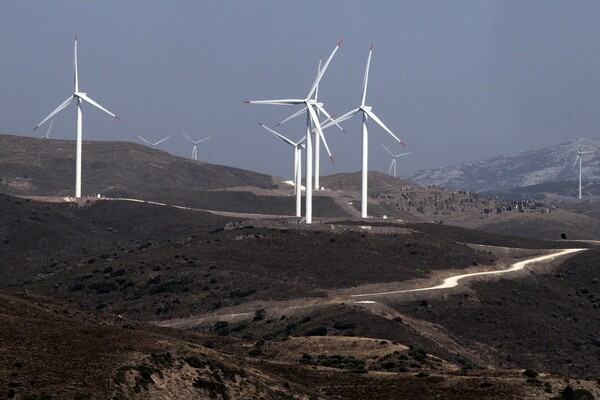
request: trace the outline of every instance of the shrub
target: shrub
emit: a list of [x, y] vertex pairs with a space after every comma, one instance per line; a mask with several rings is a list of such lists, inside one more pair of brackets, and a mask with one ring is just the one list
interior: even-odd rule
[[523, 373], [523, 375], [529, 378], [536, 378], [539, 374], [535, 370], [531, 369], [526, 369]]
[[168, 367], [172, 365], [173, 363], [173, 359], [170, 353], [166, 351], [166, 353], [157, 354], [153, 353], [151, 355], [151, 360], [155, 365]]
[[248, 352], [248, 355], [252, 357], [257, 357], [262, 355], [262, 352], [260, 348], [254, 348]]
[[323, 326], [320, 326], [306, 332], [305, 335], [306, 336], [326, 336], [327, 334], [327, 328]]
[[80, 291], [84, 289], [85, 288], [85, 284], [81, 282], [75, 282], [70, 288], [71, 291]]
[[260, 310], [256, 310], [255, 313], [254, 317], [252, 321], [259, 321], [264, 320], [266, 313], [267, 312], [263, 309], [258, 309]]
[[351, 322], [334, 322], [333, 327], [338, 330], [345, 330], [352, 329], [356, 329], [356, 324]]
[[195, 356], [189, 356], [184, 359], [190, 366], [197, 369], [202, 368], [207, 364], [202, 360], [199, 358]]

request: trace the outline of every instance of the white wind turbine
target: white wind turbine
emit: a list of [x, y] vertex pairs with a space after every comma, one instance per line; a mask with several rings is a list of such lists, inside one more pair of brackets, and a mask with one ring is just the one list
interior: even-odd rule
[[210, 136], [196, 141], [192, 140], [189, 136], [184, 133], [181, 134], [190, 141], [193, 145], [192, 153], [191, 158], [192, 160], [197, 161], [197, 146], [198, 144], [211, 138]]
[[[314, 155], [314, 186], [315, 190], [320, 190], [320, 144], [321, 138], [320, 134], [315, 136]], [[282, 121], [277, 124], [276, 127], [303, 113], [307, 109], [303, 108], [300, 112], [298, 112]], [[318, 101], [319, 84], [317, 84], [314, 95], [314, 100]], [[322, 54], [319, 60], [318, 69], [318, 74], [320, 73], [322, 64], [322, 59], [323, 55]], [[334, 115], [325, 114], [329, 117], [321, 124], [328, 122], [334, 118]], [[339, 124], [335, 123], [335, 124], [342, 132], [346, 132]], [[320, 110], [316, 109], [317, 116], [320, 116]], [[331, 159], [331, 154], [326, 146], [326, 148]], [[313, 133], [314, 135], [314, 128]]]
[[304, 142], [306, 141], [306, 137], [303, 137], [299, 142], [294, 142], [286, 137], [271, 129], [263, 124], [259, 122], [259, 125], [268, 131], [276, 137], [280, 139], [289, 145], [294, 147], [294, 183], [295, 187], [296, 207], [296, 217], [301, 217], [301, 152], [303, 147], [305, 147]]
[[74, 94], [71, 96], [60, 105], [34, 128], [34, 131], [44, 123], [65, 108], [76, 98], [77, 104], [76, 135], [76, 184], [75, 197], [81, 197], [81, 173], [82, 151], [82, 137], [83, 133], [82, 122], [82, 105], [84, 101], [92, 105], [119, 120], [119, 117], [98, 104], [84, 93], [79, 91], [77, 59], [77, 35], [75, 35], [74, 54]]
[[170, 136], [168, 136], [158, 141], [153, 143], [146, 139], [138, 135], [138, 138], [145, 142], [147, 144], [153, 149], [156, 149], [157, 145], [161, 143], [170, 138]]
[[54, 118], [53, 118], [45, 135], [40, 137], [40, 138], [45, 139], [50, 139], [49, 135], [54, 122]]
[[[288, 144], [294, 146], [295, 150], [294, 157], [294, 181], [296, 200], [296, 216], [301, 217], [301, 152], [302, 148], [305, 148], [306, 136], [301, 140], [297, 142], [294, 142], [263, 124], [259, 122], [259, 125], [274, 135]], [[330, 157], [332, 157], [325, 137], [323, 135], [323, 144]], [[313, 128], [313, 134], [316, 132]]]
[[575, 149], [577, 153], [577, 156], [573, 165], [572, 168], [574, 168], [577, 163], [578, 161], [579, 163], [579, 184], [578, 199], [582, 199], [582, 155], [594, 153], [593, 151], [580, 151], [578, 147], [572, 142], [572, 145]]
[[388, 173], [390, 176], [393, 168], [393, 177], [396, 178], [396, 167], [397, 161], [396, 163], [397, 158], [411, 154], [411, 152], [408, 152], [395, 155], [384, 145], [382, 145], [387, 152], [392, 158], [392, 159]]
[[361, 218], [368, 218], [367, 211], [368, 157], [368, 136], [367, 121], [370, 118], [401, 144], [404, 146], [406, 145], [372, 112], [372, 107], [365, 105], [368, 81], [370, 63], [373, 49], [373, 45], [371, 45], [365, 71], [363, 83], [361, 105], [357, 108], [343, 115], [331, 122], [323, 126], [323, 128], [330, 126], [334, 122], [341, 122], [350, 118], [361, 111], [363, 115], [362, 126], [362, 180], [361, 203]]
[[312, 223], [312, 187], [313, 165], [312, 140], [311, 133], [314, 127], [318, 135], [324, 138], [323, 134], [316, 110], [318, 110], [331, 119], [331, 117], [323, 107], [323, 103], [316, 102], [312, 97], [330, 62], [342, 43], [341, 39], [334, 49], [323, 67], [319, 72], [309, 91], [308, 95], [303, 99], [286, 99], [272, 100], [244, 101], [244, 103], [251, 104], [282, 105], [299, 105], [303, 104], [306, 106], [280, 123], [283, 123], [302, 114], [305, 110], [307, 116], [306, 131], [306, 160], [305, 164], [306, 172], [306, 188], [305, 195], [306, 199], [305, 222], [308, 224]]

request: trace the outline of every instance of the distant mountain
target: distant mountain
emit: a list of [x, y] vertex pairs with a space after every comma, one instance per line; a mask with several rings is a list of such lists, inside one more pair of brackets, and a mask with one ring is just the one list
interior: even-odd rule
[[[569, 181], [573, 183], [578, 180], [578, 168], [572, 168], [576, 157], [576, 152], [571, 143], [565, 143], [560, 145], [474, 162], [459, 164], [431, 170], [419, 170], [406, 179], [424, 186], [433, 185], [455, 190], [463, 190], [481, 193], [486, 192], [496, 192], [516, 188], [543, 184], [550, 182]], [[600, 181], [600, 139], [581, 138], [574, 140], [574, 144], [582, 151], [592, 151], [596, 153], [583, 155], [583, 178], [584, 182], [595, 181]], [[570, 189], [574, 186], [569, 184]]]

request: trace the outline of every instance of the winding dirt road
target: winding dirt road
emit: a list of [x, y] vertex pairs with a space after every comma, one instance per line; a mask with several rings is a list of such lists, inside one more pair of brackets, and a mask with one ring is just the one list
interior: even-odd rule
[[555, 259], [557, 257], [587, 250], [583, 248], [571, 249], [562, 250], [556, 253], [536, 257], [515, 263], [509, 268], [504, 270], [480, 272], [457, 275], [445, 279], [442, 284], [435, 286], [403, 290], [392, 291], [351, 295], [350, 297], [355, 298], [381, 296], [404, 293], [436, 290], [452, 288], [458, 286], [459, 281], [470, 277], [488, 275], [499, 275], [519, 271], [529, 264]]
[[[345, 303], [349, 300], [356, 304], [363, 304], [368, 307], [384, 304], [373, 300], [375, 298], [389, 295], [448, 289], [458, 286], [460, 281], [477, 276], [493, 276], [512, 273], [523, 269], [528, 265], [545, 261], [587, 250], [583, 248], [561, 250], [553, 253], [524, 260], [512, 264], [510, 268], [502, 270], [479, 272], [457, 275], [446, 278], [440, 285], [418, 288], [383, 292], [363, 293], [330, 297], [321, 299], [296, 299], [284, 301], [278, 301], [260, 302], [260, 308], [264, 308], [269, 313], [291, 315], [297, 311], [306, 310], [316, 307]], [[217, 321], [227, 320], [229, 322], [235, 322], [250, 319], [254, 316], [254, 310], [259, 306], [255, 304], [246, 304], [221, 310], [221, 312], [202, 315], [192, 317], [155, 322], [157, 325], [181, 329], [209, 325]]]

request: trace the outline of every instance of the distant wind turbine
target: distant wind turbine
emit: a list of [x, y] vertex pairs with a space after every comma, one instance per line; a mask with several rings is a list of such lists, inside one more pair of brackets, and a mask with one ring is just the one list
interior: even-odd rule
[[210, 136], [196, 141], [192, 140], [189, 136], [184, 133], [181, 134], [191, 142], [193, 146], [191, 158], [192, 160], [197, 161], [197, 146], [198, 144], [211, 138]]
[[368, 218], [367, 209], [368, 160], [368, 134], [367, 123], [369, 118], [370, 118], [401, 144], [404, 146], [406, 145], [372, 112], [372, 107], [365, 105], [367, 91], [369, 70], [372, 53], [373, 49], [373, 45], [371, 45], [366, 66], [363, 83], [361, 103], [359, 107], [345, 114], [324, 126], [324, 128], [328, 126], [333, 122], [341, 122], [350, 118], [361, 111], [363, 115], [362, 126], [362, 179], [361, 202], [361, 218]]
[[411, 152], [408, 152], [395, 155], [384, 145], [382, 145], [387, 152], [392, 158], [392, 159], [388, 173], [390, 176], [393, 168], [393, 177], [396, 178], [396, 162], [397, 158], [411, 154]]
[[49, 135], [54, 122], [54, 118], [53, 118], [45, 135], [40, 137], [41, 138], [46, 139], [50, 139]]
[[139, 140], [140, 139], [150, 146], [152, 149], [156, 149], [156, 146], [171, 137], [169, 136], [168, 136], [154, 143], [153, 143], [142, 137], [138, 135]]
[[300, 105], [304, 103], [305, 107], [282, 122], [281, 123], [300, 115], [305, 111], [307, 116], [306, 131], [306, 160], [305, 164], [306, 172], [306, 189], [305, 194], [306, 200], [305, 213], [305, 222], [308, 224], [312, 223], [312, 214], [313, 164], [313, 154], [311, 133], [314, 127], [319, 135], [323, 138], [323, 132], [316, 111], [317, 110], [330, 118], [330, 116], [323, 107], [323, 103], [318, 102], [312, 98], [318, 85], [334, 55], [342, 44], [342, 40], [340, 40], [335, 48], [318, 74], [310, 89], [305, 99], [288, 99], [270, 100], [246, 101], [243, 103], [252, 104], [279, 105]]
[[52, 118], [58, 113], [65, 108], [75, 99], [77, 103], [76, 136], [76, 180], [75, 197], [81, 197], [81, 174], [82, 152], [82, 138], [83, 134], [82, 121], [82, 105], [84, 101], [94, 106], [102, 111], [119, 120], [119, 117], [106, 109], [87, 96], [87, 94], [79, 91], [77, 59], [77, 35], [75, 35], [74, 54], [74, 94], [66, 100], [44, 119], [33, 129], [34, 131], [48, 120]]
[[296, 202], [296, 216], [299, 217], [301, 216], [301, 153], [302, 149], [305, 145], [306, 137], [303, 137], [299, 142], [294, 142], [291, 140], [259, 122], [260, 126], [272, 134], [277, 138], [281, 140], [289, 145], [294, 147], [294, 179]]
[[575, 149], [577, 153], [577, 156], [573, 165], [572, 168], [573, 169], [577, 163], [578, 161], [579, 163], [579, 184], [578, 199], [582, 199], [582, 155], [594, 153], [593, 151], [580, 151], [578, 147], [572, 142], [572, 145]]

